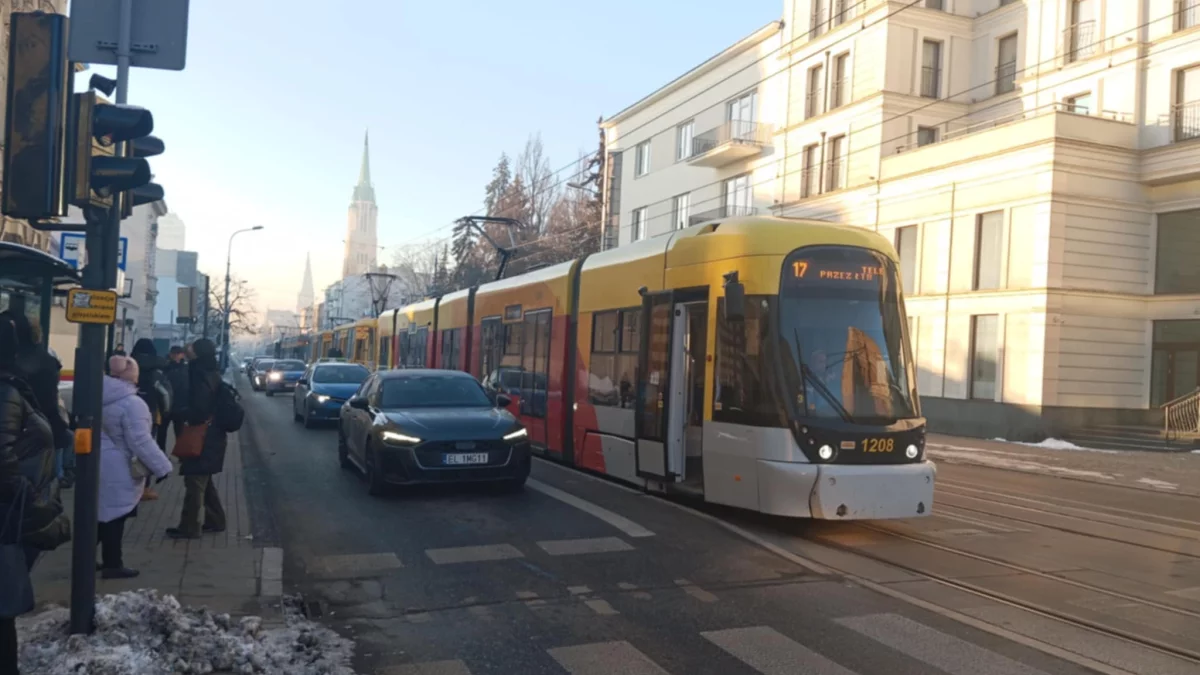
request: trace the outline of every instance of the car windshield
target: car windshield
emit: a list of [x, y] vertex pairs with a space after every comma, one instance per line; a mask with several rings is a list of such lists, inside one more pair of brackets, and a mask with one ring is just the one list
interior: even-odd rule
[[254, 364], [257, 369], [266, 369], [271, 367], [273, 360], [265, 359], [261, 359]]
[[330, 384], [359, 384], [370, 374], [366, 368], [359, 366], [322, 366], [315, 369], [312, 378], [313, 383]]
[[491, 402], [480, 385], [474, 380], [468, 377], [433, 375], [421, 375], [390, 378], [383, 381], [379, 407], [384, 409], [446, 407], [491, 407]]
[[305, 369], [307, 365], [303, 362], [298, 360], [281, 360], [273, 363], [271, 367], [273, 370], [286, 371], [301, 371]]
[[798, 414], [805, 417], [839, 417], [848, 422], [888, 422], [916, 416], [912, 377], [903, 327], [904, 320], [895, 265], [882, 254], [862, 248], [834, 246], [804, 248], [791, 254], [785, 263], [780, 295], [779, 338], [783, 344], [781, 369], [790, 400], [795, 400]]

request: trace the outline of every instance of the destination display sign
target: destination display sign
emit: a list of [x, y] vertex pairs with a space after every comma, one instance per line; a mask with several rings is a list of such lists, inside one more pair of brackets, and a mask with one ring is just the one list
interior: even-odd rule
[[858, 288], [877, 288], [889, 275], [889, 267], [884, 256], [876, 252], [864, 249], [845, 247], [816, 247], [796, 252], [788, 257], [783, 274], [786, 286], [842, 286]]

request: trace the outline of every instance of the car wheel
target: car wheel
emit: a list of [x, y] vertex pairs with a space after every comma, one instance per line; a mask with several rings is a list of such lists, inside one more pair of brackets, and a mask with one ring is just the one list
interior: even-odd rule
[[337, 455], [340, 467], [344, 469], [349, 469], [354, 466], [349, 459], [347, 444], [342, 430], [339, 424], [338, 434], [337, 451]]
[[382, 475], [379, 469], [375, 450], [372, 443], [368, 442], [365, 454], [365, 476], [367, 487], [367, 491], [369, 495], [375, 497], [383, 495], [386, 490], [386, 484], [383, 480]]

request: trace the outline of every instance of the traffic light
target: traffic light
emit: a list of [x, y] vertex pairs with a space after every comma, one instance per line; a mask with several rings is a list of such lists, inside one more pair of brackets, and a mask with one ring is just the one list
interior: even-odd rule
[[67, 59], [67, 19], [63, 15], [35, 12], [12, 14], [10, 19], [7, 91], [3, 156], [2, 212], [9, 217], [42, 220], [67, 215], [64, 163], [64, 133], [73, 78]]
[[[80, 206], [110, 207], [117, 193], [128, 192], [124, 216], [135, 205], [163, 199], [163, 187], [153, 183], [149, 165], [145, 158], [161, 154], [164, 150], [163, 141], [149, 134], [153, 129], [153, 116], [149, 110], [133, 106], [111, 104], [99, 99], [94, 91], [74, 95], [70, 106], [69, 143], [72, 150], [72, 178], [71, 203]], [[126, 142], [125, 156], [117, 157], [113, 151], [114, 145]]]

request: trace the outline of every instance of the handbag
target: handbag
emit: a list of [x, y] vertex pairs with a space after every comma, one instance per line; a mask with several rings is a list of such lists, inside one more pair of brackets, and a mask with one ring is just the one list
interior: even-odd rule
[[177, 436], [172, 452], [174, 456], [182, 460], [197, 458], [201, 456], [206, 435], [211, 419], [200, 424], [194, 425], [185, 425]]
[[7, 537], [16, 513], [16, 536], [10, 540], [16, 542], [21, 540], [21, 531], [25, 508], [26, 489], [23, 487], [16, 495], [7, 512], [0, 534], [0, 562], [0, 618], [11, 619], [33, 610], [35, 606], [33, 588], [25, 546], [18, 543], [9, 543]]
[[130, 476], [136, 480], [144, 479], [149, 473], [148, 469], [142, 461], [136, 457], [132, 457], [130, 464]]

